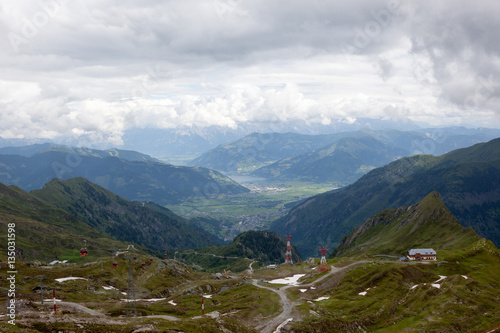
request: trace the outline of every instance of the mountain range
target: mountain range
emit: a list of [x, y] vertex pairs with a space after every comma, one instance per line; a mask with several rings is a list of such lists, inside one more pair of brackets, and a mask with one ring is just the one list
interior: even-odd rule
[[334, 248], [338, 245], [342, 237], [369, 218], [383, 209], [414, 205], [432, 191], [437, 191], [441, 194], [443, 202], [458, 219], [461, 225], [467, 227], [471, 226], [481, 236], [491, 239], [496, 245], [500, 244], [500, 139], [495, 139], [489, 142], [478, 144], [468, 148], [459, 149], [440, 156], [417, 155], [400, 159], [385, 166], [371, 171], [349, 186], [309, 198], [294, 208], [284, 217], [273, 222], [270, 229], [277, 232], [281, 235], [290, 234], [294, 237], [294, 243], [303, 256], [316, 255], [318, 245]]
[[[27, 191], [39, 189], [53, 178], [67, 179], [77, 177], [83, 177], [127, 199], [137, 201], [152, 201], [161, 205], [179, 203], [184, 201], [193, 196], [216, 196], [220, 194], [232, 194], [245, 193], [249, 190], [216, 171], [198, 167], [188, 167], [176, 166], [159, 161], [146, 155], [135, 152], [116, 150], [101, 151], [79, 148], [52, 146], [39, 146], [4, 148], [0, 153], [0, 181], [5, 184], [18, 186]], [[13, 155], [1, 154], [2, 152], [17, 153]]]

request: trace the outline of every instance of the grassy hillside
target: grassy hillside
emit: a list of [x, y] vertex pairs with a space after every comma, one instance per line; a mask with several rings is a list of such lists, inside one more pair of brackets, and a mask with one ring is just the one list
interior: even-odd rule
[[395, 209], [387, 209], [369, 219], [361, 226], [355, 229], [348, 235], [342, 238], [338, 247], [329, 256], [351, 256], [365, 254], [373, 255], [377, 254], [404, 255], [410, 248], [432, 248], [436, 250], [460, 250], [477, 241], [479, 237], [472, 228], [463, 228], [450, 211], [445, 207], [438, 192], [432, 192], [416, 205], [408, 207], [402, 207]]
[[55, 179], [48, 183], [40, 190], [31, 191], [38, 198], [75, 216], [92, 227], [116, 239], [138, 243], [161, 253], [167, 249], [190, 248], [218, 244], [217, 239], [205, 232], [195, 228], [185, 220], [165, 208], [157, 206], [151, 203], [147, 204], [129, 201], [83, 178], [79, 177], [66, 180]]
[[[436, 264], [419, 264], [377, 261], [362, 264], [342, 275], [340, 279], [332, 279], [316, 286], [316, 290], [312, 290], [305, 293], [295, 292], [296, 297], [305, 303], [300, 307], [304, 316], [303, 321], [292, 323], [286, 332], [395, 332], [427, 332], [431, 333], [444, 332], [497, 332], [500, 322], [500, 305], [499, 301], [500, 287], [496, 272], [500, 271], [500, 252], [489, 240], [481, 239], [458, 251], [439, 251], [442, 260]], [[305, 302], [318, 297], [328, 298], [319, 302]]]
[[[280, 332], [441, 332], [470, 332], [474, 333], [495, 332], [500, 325], [500, 283], [497, 277], [500, 266], [500, 252], [489, 240], [481, 239], [459, 250], [441, 250], [439, 262], [428, 264], [403, 262], [372, 258], [360, 261], [345, 257], [328, 260], [331, 267], [330, 273], [321, 273], [314, 269], [318, 260], [310, 260], [294, 265], [278, 265], [277, 270], [254, 266], [254, 272], [250, 280], [246, 271], [239, 274], [232, 273], [228, 279], [196, 271], [175, 260], [160, 260], [137, 254], [129, 261], [122, 254], [115, 258], [104, 257], [102, 268], [99, 262], [33, 267], [22, 262], [17, 263], [16, 300], [17, 311], [16, 326], [11, 326], [5, 321], [0, 322], [0, 331], [11, 332], [142, 332], [151, 331], [170, 332], [262, 332], [262, 326], [275, 322], [267, 328], [272, 332], [287, 318], [294, 318], [281, 328]], [[271, 279], [289, 277], [295, 274], [303, 274], [298, 286], [286, 286], [269, 283]], [[129, 271], [133, 277], [137, 314], [134, 318], [133, 306], [127, 306]], [[56, 290], [57, 308], [63, 313], [54, 317], [50, 293]], [[40, 279], [43, 275], [44, 306], [40, 304]], [[78, 277], [80, 279], [57, 282], [56, 278]], [[203, 297], [205, 316], [201, 316], [201, 301]], [[284, 304], [288, 304], [288, 316], [281, 316], [285, 311]], [[1, 293], [0, 302], [5, 305], [5, 295]], [[113, 260], [119, 264], [117, 268], [112, 267]], [[0, 265], [6, 265], [0, 257]], [[5, 306], [0, 313], [5, 314]]]
[[[84, 261], [94, 260], [101, 255], [111, 255], [113, 248], [119, 249], [126, 248], [127, 244], [110, 238], [97, 230], [64, 211], [48, 205], [37, 198], [22, 190], [13, 186], [8, 187], [0, 183], [0, 225], [3, 230], [7, 230], [8, 223], [15, 223], [15, 235], [18, 260], [31, 260], [35, 259], [49, 261], [66, 259]], [[80, 258], [79, 251], [85, 244], [83, 240], [87, 240], [87, 247], [90, 255], [85, 258]], [[3, 250], [7, 248], [7, 234], [3, 233], [1, 246]], [[0, 257], [6, 257], [6, 252], [1, 250]]]
[[418, 155], [398, 160], [384, 167], [375, 169], [351, 185], [341, 189], [312, 197], [290, 211], [287, 216], [274, 222], [270, 229], [282, 235], [289, 233], [296, 235], [295, 242], [300, 252], [305, 256], [316, 255], [317, 245], [327, 245], [331, 248], [335, 248], [343, 236], [383, 209], [414, 205], [432, 191], [438, 191], [446, 205], [464, 227], [472, 227], [480, 236], [489, 238], [496, 244], [500, 244], [500, 138], [489, 142], [458, 150], [440, 156]]

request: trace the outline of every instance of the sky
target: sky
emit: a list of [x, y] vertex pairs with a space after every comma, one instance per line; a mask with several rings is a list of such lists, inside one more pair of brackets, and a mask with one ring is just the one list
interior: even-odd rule
[[8, 0], [0, 2], [0, 138], [28, 138], [89, 137], [118, 147], [126, 130], [136, 128], [174, 128], [215, 125], [234, 129], [245, 123], [266, 125], [294, 121], [327, 124], [337, 121], [355, 121], [358, 117], [379, 118], [439, 126], [500, 127], [500, 2], [495, 0], [391, 1], [267, 0], [173, 0], [169, 1], [51, 0]]

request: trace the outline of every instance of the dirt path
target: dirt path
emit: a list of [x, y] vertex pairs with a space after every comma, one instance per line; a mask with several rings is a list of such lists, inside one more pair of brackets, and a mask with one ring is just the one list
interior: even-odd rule
[[[62, 308], [67, 307], [72, 308], [78, 312], [86, 313], [93, 316], [94, 320], [98, 322], [103, 320], [107, 323], [114, 323], [114, 324], [123, 322], [124, 318], [120, 317], [115, 318], [107, 316], [103, 313], [99, 311], [91, 309], [83, 305], [78, 303], [68, 302], [57, 302], [56, 304], [58, 308]], [[181, 320], [176, 317], [167, 315], [150, 315], [146, 316], [141, 316], [136, 318], [158, 318], [173, 321]], [[49, 302], [45, 302], [45, 304], [50, 304], [51, 307], [53, 305]]]
[[281, 323], [290, 318], [293, 308], [296, 304], [292, 303], [287, 297], [285, 291], [289, 288], [295, 286], [286, 286], [276, 289], [269, 287], [258, 285], [255, 279], [252, 284], [260, 288], [266, 289], [278, 294], [281, 300], [283, 308], [282, 312], [276, 317], [256, 327], [258, 329], [263, 333], [272, 333], [273, 329], [280, 325]]
[[93, 310], [83, 305], [77, 303], [69, 302], [57, 302], [56, 305], [64, 306], [68, 306], [73, 308], [78, 311], [89, 314], [93, 316], [100, 317], [105, 317], [105, 315], [99, 311]]
[[282, 312], [276, 317], [255, 327], [263, 333], [272, 333], [278, 326], [286, 321], [290, 321], [294, 319], [291, 316], [293, 308], [300, 303], [295, 303], [290, 301], [286, 295], [286, 289], [293, 287], [310, 287], [328, 278], [334, 274], [350, 268], [354, 266], [371, 262], [369, 261], [357, 261], [346, 266], [337, 268], [338, 267], [330, 266], [330, 271], [323, 276], [312, 282], [307, 284], [295, 285], [290, 285], [286, 286], [276, 289], [269, 287], [264, 286], [257, 284], [256, 280], [253, 281], [253, 285], [257, 287], [269, 290], [279, 295], [283, 308]]

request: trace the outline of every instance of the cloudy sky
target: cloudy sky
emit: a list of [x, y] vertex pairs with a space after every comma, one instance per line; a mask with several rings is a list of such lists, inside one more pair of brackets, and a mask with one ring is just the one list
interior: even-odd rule
[[336, 121], [351, 121], [359, 117], [383, 118], [401, 121], [407, 120], [434, 125], [459, 125], [473, 127], [500, 127], [500, 1], [403, 1], [255, 0], [173, 0], [169, 1], [51, 0], [7, 0], [0, 3], [0, 138], [46, 138], [90, 136], [113, 145], [120, 145], [123, 132], [132, 128], [169, 128], [216, 125], [234, 128], [243, 123], [265, 124], [292, 121], [327, 124]]

